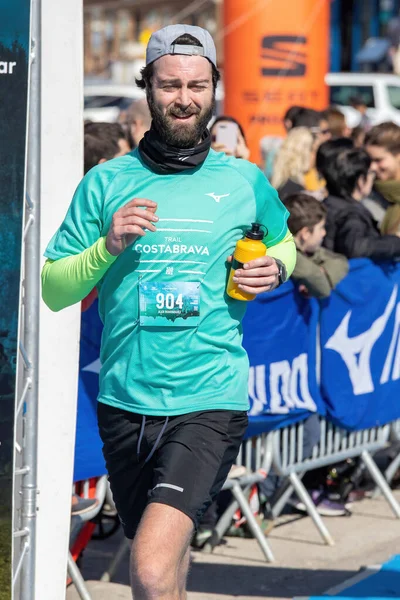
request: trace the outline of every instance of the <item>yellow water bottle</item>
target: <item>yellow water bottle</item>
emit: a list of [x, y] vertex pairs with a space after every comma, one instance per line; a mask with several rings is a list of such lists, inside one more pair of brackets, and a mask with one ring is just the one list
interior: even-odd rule
[[251, 223], [252, 227], [246, 231], [244, 238], [238, 241], [234, 252], [227, 288], [227, 294], [231, 297], [237, 300], [247, 301], [255, 299], [255, 295], [247, 293], [240, 289], [233, 280], [236, 270], [243, 268], [243, 265], [254, 259], [262, 257], [266, 255], [267, 247], [262, 241], [266, 234], [262, 229], [264, 226], [257, 223]]

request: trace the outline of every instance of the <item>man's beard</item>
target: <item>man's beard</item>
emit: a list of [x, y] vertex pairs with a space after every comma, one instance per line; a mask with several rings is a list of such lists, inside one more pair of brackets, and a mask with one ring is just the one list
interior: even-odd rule
[[[153, 125], [163, 140], [169, 145], [179, 148], [185, 149], [195, 147], [200, 141], [205, 130], [212, 117], [215, 104], [215, 95], [210, 105], [201, 110], [196, 107], [190, 107], [184, 111], [178, 107], [170, 107], [164, 115], [155, 102], [151, 91], [149, 90], [147, 94], [147, 99], [152, 119]], [[188, 124], [183, 121], [180, 123], [174, 119], [172, 115], [180, 117], [195, 115], [196, 119], [193, 124]]]

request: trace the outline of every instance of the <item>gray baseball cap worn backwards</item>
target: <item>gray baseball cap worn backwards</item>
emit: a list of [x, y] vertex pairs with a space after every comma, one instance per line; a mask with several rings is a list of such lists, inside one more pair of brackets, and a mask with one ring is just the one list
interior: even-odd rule
[[[173, 54], [203, 56], [209, 60], [217, 68], [215, 44], [209, 32], [202, 28], [183, 24], [177, 24], [165, 27], [153, 33], [149, 40], [146, 52], [146, 66], [159, 58], [165, 55]], [[174, 41], [184, 34], [189, 34], [194, 37], [201, 43], [202, 47], [199, 46], [174, 44]]]

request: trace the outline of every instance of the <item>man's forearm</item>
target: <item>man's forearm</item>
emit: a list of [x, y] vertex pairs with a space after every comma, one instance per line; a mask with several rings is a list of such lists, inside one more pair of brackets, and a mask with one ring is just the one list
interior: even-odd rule
[[87, 296], [117, 258], [107, 251], [104, 236], [89, 248], [79, 254], [63, 258], [55, 261], [47, 260], [42, 270], [42, 296], [44, 301], [51, 310], [58, 311], [79, 302]]

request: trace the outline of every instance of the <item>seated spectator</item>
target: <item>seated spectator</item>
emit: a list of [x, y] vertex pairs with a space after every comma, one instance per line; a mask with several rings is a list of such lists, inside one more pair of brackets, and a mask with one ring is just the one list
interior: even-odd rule
[[272, 185], [277, 189], [279, 194], [282, 199], [291, 194], [296, 193], [305, 189], [304, 176], [314, 164], [315, 157], [314, 148], [315, 138], [307, 127], [297, 127], [290, 130], [287, 137], [284, 141], [276, 156], [272, 176]]
[[325, 228], [327, 210], [319, 201], [305, 194], [296, 194], [286, 198], [284, 203], [290, 214], [288, 221], [288, 226], [294, 238], [297, 249], [297, 261], [292, 277], [299, 286], [300, 291], [310, 296], [321, 298], [328, 297], [337, 284], [347, 275], [349, 268], [347, 259], [343, 256], [321, 247], [326, 233]]
[[127, 140], [126, 135], [121, 125], [117, 123], [95, 122], [86, 122], [84, 126], [84, 173], [86, 174], [91, 168], [108, 160], [127, 154], [131, 149]]
[[366, 207], [362, 204], [361, 200], [370, 195], [375, 175], [371, 168], [371, 160], [366, 151], [359, 149], [349, 149], [341, 152], [331, 164], [327, 181], [327, 187], [329, 195], [324, 202], [328, 210], [327, 222], [326, 226], [327, 234], [324, 241], [324, 246], [333, 251], [344, 255], [348, 258], [363, 257], [368, 257], [374, 260], [391, 260], [400, 258], [400, 240], [397, 236], [386, 235], [382, 236], [373, 217]]
[[[250, 151], [247, 145], [244, 131], [241, 125], [237, 120], [230, 116], [220, 115], [214, 121], [210, 129], [212, 141], [212, 148], [218, 152], [223, 152], [229, 155], [248, 160], [250, 155]], [[218, 126], [222, 123], [235, 123], [238, 128], [237, 144], [234, 150], [225, 147], [224, 145], [217, 142], [217, 132]]]
[[347, 125], [345, 115], [337, 108], [332, 106], [323, 112], [328, 124], [328, 128], [333, 139], [338, 138], [349, 137], [351, 132]]
[[371, 159], [371, 168], [376, 174], [376, 178], [374, 186], [377, 193], [380, 197], [381, 203], [386, 212], [381, 220], [382, 233], [389, 234], [396, 232], [400, 202], [400, 127], [393, 123], [383, 123], [374, 127], [367, 133], [365, 142], [367, 151]]

